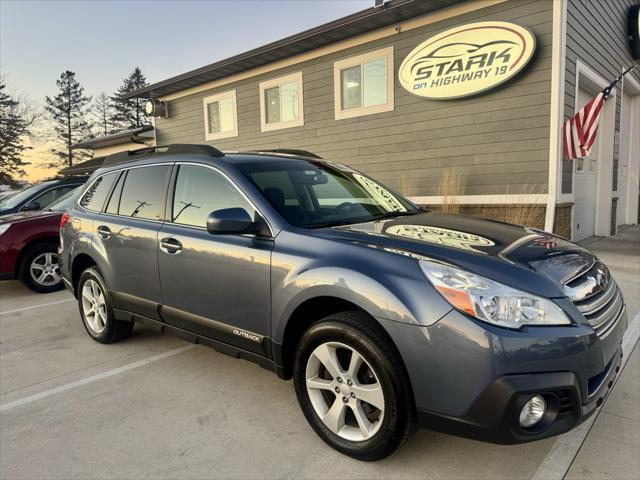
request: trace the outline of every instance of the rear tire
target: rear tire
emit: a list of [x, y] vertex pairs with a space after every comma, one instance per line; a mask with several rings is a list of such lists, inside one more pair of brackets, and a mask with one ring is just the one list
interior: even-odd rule
[[22, 259], [18, 271], [18, 276], [22, 283], [32, 290], [39, 293], [49, 293], [61, 290], [65, 287], [60, 276], [57, 258], [58, 245], [53, 243], [44, 243], [30, 247]]
[[130, 336], [134, 326], [133, 322], [116, 320], [113, 313], [113, 305], [111, 297], [102, 276], [96, 267], [89, 267], [81, 274], [78, 285], [78, 301], [81, 317], [87, 333], [96, 341], [103, 344], [114, 343]]
[[404, 366], [395, 347], [375, 320], [360, 311], [349, 311], [331, 315], [314, 324], [307, 330], [299, 341], [294, 364], [294, 385], [300, 406], [310, 425], [327, 444], [344, 454], [360, 460], [371, 461], [382, 459], [394, 452], [417, 428], [416, 412], [410, 383]]

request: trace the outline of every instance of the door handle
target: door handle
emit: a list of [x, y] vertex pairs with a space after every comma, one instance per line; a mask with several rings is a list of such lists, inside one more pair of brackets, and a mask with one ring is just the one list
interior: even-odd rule
[[167, 238], [163, 238], [160, 242], [160, 246], [161, 250], [168, 254], [179, 254], [182, 250], [182, 245], [179, 241], [174, 238], [169, 237]]
[[97, 232], [100, 237], [104, 239], [107, 239], [111, 234], [111, 230], [106, 226], [102, 225], [97, 228]]

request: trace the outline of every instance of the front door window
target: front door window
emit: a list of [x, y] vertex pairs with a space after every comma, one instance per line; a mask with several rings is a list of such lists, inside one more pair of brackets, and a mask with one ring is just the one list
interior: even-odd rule
[[206, 227], [206, 219], [211, 212], [222, 209], [231, 208], [244, 208], [252, 218], [255, 212], [253, 208], [239, 192], [235, 186], [220, 173], [210, 168], [192, 165], [183, 165], [179, 168], [173, 201], [171, 222], [178, 224], [201, 227]]

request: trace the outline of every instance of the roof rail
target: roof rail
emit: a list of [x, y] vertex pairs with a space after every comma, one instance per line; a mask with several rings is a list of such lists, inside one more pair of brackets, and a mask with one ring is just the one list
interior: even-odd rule
[[276, 149], [262, 149], [255, 151], [250, 152], [253, 153], [270, 153], [290, 155], [310, 157], [310, 158], [323, 159], [318, 155], [313, 153], [306, 150], [282, 148]]
[[197, 144], [173, 144], [166, 146], [149, 147], [139, 149], [120, 152], [106, 156], [103, 163], [104, 166], [145, 158], [152, 155], [163, 154], [169, 155], [182, 154], [193, 154], [210, 156], [220, 158], [224, 156], [223, 152], [209, 145]]

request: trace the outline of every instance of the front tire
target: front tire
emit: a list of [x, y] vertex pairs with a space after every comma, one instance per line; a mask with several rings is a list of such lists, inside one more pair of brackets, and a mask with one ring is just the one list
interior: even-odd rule
[[313, 429], [329, 445], [340, 452], [359, 460], [372, 461], [384, 458], [394, 452], [416, 429], [416, 413], [410, 384], [404, 367], [397, 351], [375, 320], [361, 312], [353, 311], [334, 314], [311, 326], [299, 342], [294, 365], [294, 381], [297, 398], [305, 416]]
[[134, 326], [133, 322], [116, 320], [113, 313], [113, 304], [108, 290], [100, 272], [94, 267], [89, 267], [81, 274], [78, 285], [78, 301], [81, 317], [87, 333], [97, 342], [106, 344], [116, 342], [130, 336]]

